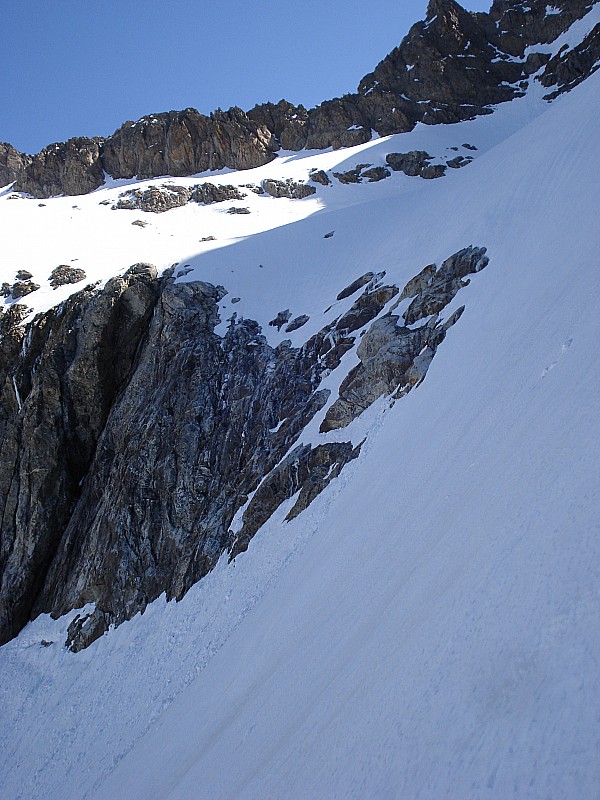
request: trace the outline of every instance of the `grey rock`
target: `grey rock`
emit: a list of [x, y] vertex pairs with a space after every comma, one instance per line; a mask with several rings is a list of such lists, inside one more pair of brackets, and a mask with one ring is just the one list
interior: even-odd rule
[[432, 165], [429, 163], [432, 158], [426, 151], [412, 151], [407, 153], [391, 153], [386, 156], [386, 160], [390, 167], [395, 171], [401, 171], [408, 176], [414, 177], [418, 176], [427, 179], [435, 178], [443, 176], [445, 172], [445, 165]]
[[441, 164], [435, 165], [430, 165], [423, 168], [421, 172], [421, 177], [425, 179], [435, 179], [444, 176], [446, 171], [446, 166]]
[[368, 164], [358, 164], [356, 167], [345, 172], [334, 172], [333, 175], [337, 179], [343, 184], [360, 183], [362, 179], [361, 171], [371, 166]]
[[264, 191], [273, 197], [278, 198], [303, 199], [316, 193], [315, 187], [302, 183], [296, 182], [290, 179], [285, 180], [265, 179], [261, 184]]
[[332, 184], [326, 172], [322, 170], [313, 170], [310, 174], [309, 179], [314, 182], [318, 183], [324, 186], [328, 186]]
[[39, 289], [40, 287], [39, 285], [34, 283], [31, 281], [16, 281], [12, 287], [12, 297], [15, 299], [19, 299]]
[[289, 323], [285, 329], [285, 333], [290, 333], [302, 327], [309, 321], [310, 317], [307, 315], [299, 315], [289, 322]]
[[370, 182], [377, 182], [383, 180], [391, 175], [390, 171], [384, 167], [372, 167], [372, 168], [364, 170], [361, 175], [362, 178], [366, 178]]
[[155, 302], [155, 288], [143, 276], [126, 276], [111, 280], [100, 294], [88, 288], [66, 300], [61, 306], [35, 319], [25, 330], [20, 324], [28, 310], [17, 304], [0, 317], [0, 517], [2, 521], [0, 541], [0, 629], [2, 642], [18, 631], [30, 616], [70, 516], [81, 493], [80, 483], [86, 474], [114, 398], [127, 380], [139, 342]]
[[20, 281], [25, 281], [29, 280], [33, 278], [33, 274], [26, 270], [21, 269], [17, 271], [16, 275], [16, 279]]
[[18, 191], [27, 193], [37, 198], [44, 198], [62, 194], [79, 195], [93, 191], [104, 183], [104, 173], [100, 157], [102, 140], [79, 137], [71, 139], [64, 143], [51, 144], [34, 157], [16, 181], [14, 188]]
[[147, 227], [149, 223], [147, 221], [139, 219], [135, 219], [137, 220], [132, 221], [131, 225], [143, 228]]
[[160, 213], [185, 205], [190, 199], [192, 195], [192, 190], [185, 187], [170, 185], [152, 186], [145, 189], [133, 189], [121, 194], [113, 208], [120, 209], [140, 210], [145, 212]]
[[278, 331], [289, 321], [291, 317], [291, 313], [289, 309], [278, 312], [277, 316], [269, 322], [269, 326], [276, 327]]
[[227, 209], [227, 213], [229, 214], [236, 215], [234, 214], [243, 215], [252, 213], [248, 207], [240, 207], [234, 206]]
[[414, 297], [414, 296], [423, 292], [431, 283], [436, 271], [436, 264], [430, 264], [423, 268], [418, 274], [408, 281], [401, 292], [399, 300], [401, 301], [405, 299]]
[[[438, 313], [447, 306], [462, 286], [466, 285], [464, 276], [480, 271], [488, 264], [485, 248], [468, 247], [448, 258], [436, 272], [435, 265], [429, 265], [406, 284], [399, 298], [415, 297], [404, 316], [404, 325], [400, 324], [400, 317], [390, 313], [374, 321], [358, 345], [357, 352], [360, 363], [350, 371], [340, 385], [339, 396], [329, 408], [320, 427], [321, 433], [345, 427], [381, 396], [393, 393], [396, 398], [405, 395], [423, 380], [431, 362], [448, 329], [455, 324], [463, 313], [464, 307], [458, 309], [444, 324], [438, 320]], [[421, 326], [412, 329], [407, 326], [429, 317]]]
[[11, 145], [5, 142], [0, 142], [0, 187], [5, 186], [17, 180], [23, 175], [26, 168], [28, 167], [32, 160], [31, 156], [22, 153]]
[[247, 196], [233, 185], [217, 185], [210, 183], [203, 183], [195, 187], [191, 194], [191, 200], [196, 203], [207, 204], [219, 203], [232, 200], [242, 200]]
[[449, 168], [456, 169], [461, 168], [469, 164], [473, 160], [472, 157], [465, 157], [461, 155], [447, 161], [447, 165]]
[[469, 281], [465, 280], [466, 276], [481, 271], [489, 262], [485, 248], [479, 248], [471, 246], [460, 251], [445, 261], [437, 272], [432, 276], [430, 281], [412, 301], [404, 315], [405, 324], [411, 325], [425, 317], [439, 312], [451, 301], [461, 288], [467, 285]]
[[375, 276], [374, 272], [367, 272], [358, 278], [338, 294], [336, 299], [339, 301], [344, 299], [350, 296], [363, 287], [372, 281]]
[[341, 317], [336, 324], [337, 329], [345, 335], [361, 328], [373, 319], [382, 311], [386, 304], [398, 294], [399, 290], [397, 286], [375, 286], [371, 288], [368, 286], [366, 290], [355, 302], [348, 312]]
[[59, 265], [50, 273], [49, 282], [53, 289], [56, 289], [60, 286], [70, 284], [74, 284], [80, 282], [86, 278], [86, 274], [84, 270], [80, 268], [76, 268], [69, 265]]

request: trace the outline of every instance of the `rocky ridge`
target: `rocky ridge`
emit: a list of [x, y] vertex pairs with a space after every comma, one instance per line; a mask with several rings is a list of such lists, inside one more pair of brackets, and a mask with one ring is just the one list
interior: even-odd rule
[[[139, 263], [101, 289], [88, 285], [59, 306], [22, 326], [27, 310], [17, 303], [0, 316], [0, 612], [1, 642], [13, 637], [28, 620], [45, 611], [56, 615], [93, 601], [94, 611], [72, 623], [68, 644], [75, 650], [85, 647], [109, 627], [133, 616], [162, 593], [178, 599], [213, 567], [224, 551], [234, 558], [283, 501], [299, 494], [287, 518], [299, 515], [360, 451], [360, 444], [324, 439], [314, 446], [301, 443], [301, 432], [316, 414], [323, 412], [322, 432], [345, 426], [382, 394], [402, 395], [421, 381], [448, 328], [458, 320], [461, 309], [443, 323], [438, 315], [465, 283], [464, 277], [487, 264], [484, 249], [469, 247], [447, 260], [439, 270], [429, 265], [403, 289], [385, 283], [385, 272], [364, 274], [337, 295], [351, 303], [347, 310], [297, 348], [286, 340], [272, 347], [256, 322], [233, 315], [223, 338], [215, 333], [225, 289], [202, 282], [178, 283], [168, 274], [159, 278], [153, 266]], [[347, 375], [334, 402], [320, 381], [333, 370], [343, 369], [343, 355], [357, 346], [361, 365]], [[293, 319], [288, 311], [281, 312], [281, 325], [302, 327], [307, 315]], [[399, 302], [410, 300], [401, 326], [393, 312]]]
[[416, 23], [398, 46], [360, 81], [357, 91], [322, 103], [311, 110], [283, 101], [258, 105], [247, 112], [237, 108], [204, 115], [193, 109], [149, 115], [135, 122], [128, 121], [106, 139], [80, 137], [50, 145], [31, 158], [7, 144], [0, 145], [0, 185], [16, 181], [14, 189], [41, 198], [59, 194], [84, 194], [103, 185], [105, 172], [115, 178], [151, 178], [164, 175], [183, 176], [227, 167], [238, 170], [261, 166], [273, 159], [278, 149], [292, 150], [348, 147], [370, 141], [373, 131], [382, 136], [411, 130], [419, 122], [432, 124], [456, 122], [492, 112], [492, 106], [522, 95], [533, 76], [549, 89], [548, 100], [569, 89], [597, 68], [600, 57], [599, 28], [595, 29], [578, 48], [565, 49], [553, 59], [541, 52], [525, 50], [550, 43], [592, 7], [594, 0], [556, 0], [550, 9], [545, 0], [494, 0], [488, 13], [467, 12], [454, 0], [430, 0], [425, 21]]

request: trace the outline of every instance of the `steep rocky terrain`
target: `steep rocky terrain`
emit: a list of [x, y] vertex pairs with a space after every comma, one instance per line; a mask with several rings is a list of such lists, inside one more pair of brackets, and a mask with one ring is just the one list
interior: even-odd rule
[[559, 0], [551, 7], [543, 0], [494, 0], [488, 14], [467, 12], [454, 0], [430, 0], [425, 21], [415, 24], [400, 45], [360, 82], [357, 91], [308, 109], [283, 101], [256, 106], [246, 113], [237, 107], [206, 116], [193, 109], [148, 115], [135, 122], [126, 122], [106, 140], [77, 138], [50, 145], [33, 157], [21, 154], [9, 145], [0, 144], [0, 185], [15, 181], [15, 189], [41, 199], [60, 194], [83, 194], [103, 185], [105, 172], [114, 178], [147, 178], [165, 175], [182, 176], [223, 168], [248, 169], [270, 162], [277, 151], [350, 147], [370, 140], [373, 132], [383, 136], [412, 130], [418, 121], [428, 124], [452, 123], [492, 112], [493, 106], [523, 95], [533, 77], [549, 89], [549, 98], [575, 85], [597, 67], [600, 51], [598, 28], [575, 50], [555, 57], [549, 65], [545, 48], [591, 8], [594, 0]]
[[[342, 356], [356, 344], [356, 332], [373, 321], [399, 294], [399, 288], [383, 284], [384, 273], [367, 276], [339, 294], [350, 297], [363, 290], [347, 311], [297, 349], [286, 340], [273, 349], [255, 321], [233, 318], [223, 339], [214, 333], [224, 289], [201, 282], [176, 283], [168, 274], [159, 279], [155, 267], [139, 263], [98, 291], [92, 285], [25, 327], [19, 326], [18, 304], [2, 316], [0, 487], [2, 530], [0, 545], [0, 629], [3, 642], [18, 632], [30, 617], [46, 611], [58, 615], [93, 601], [96, 605], [93, 615], [77, 621], [69, 631], [69, 643], [75, 650], [87, 645], [112, 625], [134, 615], [163, 592], [178, 599], [213, 567], [226, 549], [234, 558], [283, 501], [300, 492], [289, 519], [301, 512], [361, 449], [346, 441], [291, 448], [301, 432], [327, 401], [331, 390], [319, 388], [322, 376], [340, 366]], [[448, 328], [460, 318], [461, 308], [442, 325], [437, 316], [467, 282], [463, 278], [488, 264], [483, 251], [469, 247], [445, 262], [437, 273], [433, 264], [410, 282], [399, 297], [412, 298], [404, 322], [418, 328], [398, 327], [394, 307], [370, 326], [357, 351], [361, 363], [345, 379], [321, 426], [323, 431], [345, 427], [383, 393], [405, 394], [422, 380]], [[230, 531], [231, 520], [252, 494], [238, 534]]]
[[[598, 395], [600, 205], [598, 32], [600, 3], [495, 1], [488, 14], [469, 14], [450, 0], [439, 1], [352, 95], [307, 110], [284, 103], [205, 117], [189, 110], [127, 123], [111, 138], [54, 144], [32, 159], [2, 144], [0, 325], [0, 794], [8, 800], [183, 800], [206, 798], [480, 798], [488, 800], [596, 799], [600, 785], [599, 654]], [[123, 179], [104, 182], [107, 162]]]
[[[235, 558], [282, 503], [298, 495], [287, 519], [295, 518], [359, 454], [362, 441], [327, 438], [307, 444], [299, 438], [316, 414], [321, 437], [345, 429], [383, 394], [398, 399], [423, 380], [437, 349], [463, 311], [454, 307], [445, 321], [439, 315], [488, 261], [484, 248], [471, 247], [417, 271], [404, 287], [385, 282], [385, 271], [370, 271], [321, 300], [329, 309], [344, 301], [346, 309], [293, 343], [282, 336], [304, 330], [312, 315], [281, 309], [268, 324], [282, 335], [271, 343], [259, 321], [232, 309], [242, 298], [229, 296], [228, 288], [200, 280], [175, 282], [175, 266], [161, 274], [149, 264], [137, 264], [103, 285], [90, 284], [26, 323], [28, 306], [15, 302], [41, 290], [33, 273], [23, 268], [1, 286], [9, 307], [0, 318], [0, 512], [0, 641], [7, 641], [42, 611], [56, 615], [95, 602], [93, 615], [78, 620], [69, 632], [69, 645], [78, 650], [164, 593], [177, 599], [213, 568], [225, 551]], [[126, 124], [108, 141], [76, 139], [50, 146], [32, 160], [4, 145], [4, 167], [12, 176], [22, 171], [15, 188], [41, 196], [89, 192], [103, 184], [105, 170], [116, 177], [188, 174], [228, 166], [243, 169], [271, 163], [277, 149], [339, 147], [365, 141], [364, 131], [395, 132], [412, 128], [417, 120], [446, 123], [489, 113], [492, 105], [525, 94], [524, 75], [546, 66], [537, 78], [557, 95], [594, 71], [598, 24], [577, 45], [535, 55], [530, 48], [551, 42], [587, 11], [589, 3], [571, 2], [553, 10], [515, 2], [494, 2], [489, 14], [470, 14], [451, 0], [431, 0], [426, 21], [414, 25], [405, 40], [362, 81], [358, 93], [307, 112], [284, 104], [203, 117], [195, 111], [173, 112]], [[471, 163], [478, 148], [466, 142], [434, 157], [424, 149], [385, 153], [385, 166], [363, 161], [341, 172], [309, 168], [308, 181], [267, 177], [255, 183], [132, 186], [120, 192], [111, 209], [165, 215], [192, 203], [247, 214], [251, 208], [226, 204], [255, 196], [279, 202], [301, 202], [333, 187], [393, 181], [392, 173], [431, 179]], [[52, 290], [85, 281], [86, 270], [62, 263], [47, 278]], [[231, 302], [227, 329], [222, 328], [228, 297]], [[132, 225], [146, 227], [149, 221], [137, 218]], [[192, 269], [189, 265], [176, 275], [184, 278]], [[347, 132], [334, 142], [332, 130]]]

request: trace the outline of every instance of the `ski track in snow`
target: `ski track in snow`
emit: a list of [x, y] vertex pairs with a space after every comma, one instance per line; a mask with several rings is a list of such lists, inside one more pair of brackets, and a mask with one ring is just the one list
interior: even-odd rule
[[[385, 153], [418, 149], [450, 157], [449, 147], [472, 141], [479, 149], [473, 164], [431, 182], [396, 174], [378, 184], [320, 187], [314, 199], [290, 201], [253, 196], [241, 202], [253, 210], [247, 217], [230, 217], [218, 207], [188, 206], [158, 215], [100, 207], [101, 199], [115, 200], [126, 181], [82, 197], [37, 201], [0, 199], [8, 235], [2, 237], [2, 281], [27, 268], [43, 289], [23, 300], [37, 311], [49, 308], [78, 287], [48, 288], [49, 270], [77, 258], [91, 281], [107, 279], [137, 261], [191, 264], [187, 278], [224, 284], [230, 293], [222, 303], [223, 326], [231, 311], [257, 319], [272, 344], [289, 337], [296, 346], [352, 304], [352, 297], [324, 313], [339, 291], [365, 271], [387, 270], [386, 281], [402, 284], [432, 260], [438, 263], [467, 244], [487, 246], [490, 264], [457, 298], [467, 309], [440, 349], [422, 386], [392, 406], [383, 397], [338, 437], [357, 441], [369, 432], [361, 454], [295, 521], [283, 522], [296, 497], [281, 506], [232, 565], [224, 559], [177, 604], [160, 600], [80, 653], [69, 653], [62, 645], [71, 614], [57, 621], [42, 615], [0, 651], [0, 796], [5, 800], [107, 800], [217, 798], [597, 798], [600, 793], [600, 515], [598, 458], [600, 183], [597, 150], [599, 73], [548, 107], [541, 88], [473, 122], [426, 128], [338, 152], [288, 154], [258, 170], [199, 178], [239, 185], [271, 177], [306, 179], [310, 168], [346, 170], [363, 161], [382, 165]], [[293, 334], [278, 333], [266, 323], [287, 307], [311, 321]], [[357, 356], [350, 352], [330, 381], [336, 385]], [[317, 419], [300, 441], [319, 441]], [[139, 217], [152, 223], [144, 231], [130, 225]], [[199, 246], [198, 239], [211, 233], [218, 240]]]

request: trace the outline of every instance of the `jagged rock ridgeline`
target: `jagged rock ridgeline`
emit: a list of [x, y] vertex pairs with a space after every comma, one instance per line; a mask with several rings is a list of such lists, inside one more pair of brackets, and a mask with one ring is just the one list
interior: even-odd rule
[[[382, 394], [417, 386], [457, 312], [444, 324], [436, 316], [464, 284], [464, 277], [487, 264], [483, 249], [467, 248], [446, 261], [438, 272], [431, 266], [420, 272], [403, 290], [384, 283], [385, 273], [366, 273], [340, 292], [339, 298], [356, 298], [347, 310], [296, 349], [287, 340], [270, 346], [256, 321], [232, 317], [224, 338], [214, 333], [224, 288], [201, 282], [176, 284], [168, 274], [159, 279], [153, 266], [139, 263], [101, 289], [89, 286], [23, 327], [27, 309], [15, 304], [0, 316], [0, 637], [5, 642], [41, 611], [59, 614], [94, 601], [93, 615], [74, 622], [68, 643], [74, 650], [86, 646], [109, 627], [134, 615], [162, 593], [178, 599], [213, 567], [224, 551], [235, 557], [282, 502], [299, 493], [289, 519], [300, 513], [361, 450], [350, 442], [321, 442], [313, 448], [298, 441], [307, 423], [328, 404], [330, 392], [320, 388], [322, 378], [342, 365], [342, 356], [358, 344], [359, 369], [349, 372], [333, 405], [324, 410], [323, 431], [343, 427]], [[306, 324], [306, 314], [293, 319], [288, 309], [274, 322], [291, 330]], [[391, 304], [412, 297], [400, 327]], [[234, 533], [231, 524], [238, 510], [243, 516]]]
[[549, 62], [549, 56], [534, 51], [525, 56], [526, 49], [550, 43], [592, 7], [594, 0], [556, 0], [550, 7], [545, 0], [494, 0], [488, 13], [468, 12], [453, 0], [430, 0], [426, 20], [416, 23], [398, 46], [360, 81], [357, 92], [329, 100], [312, 109], [286, 102], [259, 104], [246, 113], [237, 107], [206, 116], [193, 109], [148, 115], [136, 122], [127, 122], [107, 139], [81, 137], [50, 145], [32, 158], [7, 144], [0, 144], [0, 185], [16, 181], [15, 189], [42, 198], [60, 194], [84, 194], [102, 185], [105, 172], [115, 178], [151, 178], [164, 175], [183, 176], [226, 167], [238, 170], [261, 166], [274, 158], [276, 151], [349, 147], [369, 141], [373, 133], [387, 135], [411, 130], [418, 121], [431, 124], [456, 122], [491, 112], [492, 106], [523, 94], [533, 73], [546, 87], [555, 89], [546, 95], [550, 99], [574, 86], [597, 68], [600, 54], [599, 26], [578, 47], [564, 50]]

